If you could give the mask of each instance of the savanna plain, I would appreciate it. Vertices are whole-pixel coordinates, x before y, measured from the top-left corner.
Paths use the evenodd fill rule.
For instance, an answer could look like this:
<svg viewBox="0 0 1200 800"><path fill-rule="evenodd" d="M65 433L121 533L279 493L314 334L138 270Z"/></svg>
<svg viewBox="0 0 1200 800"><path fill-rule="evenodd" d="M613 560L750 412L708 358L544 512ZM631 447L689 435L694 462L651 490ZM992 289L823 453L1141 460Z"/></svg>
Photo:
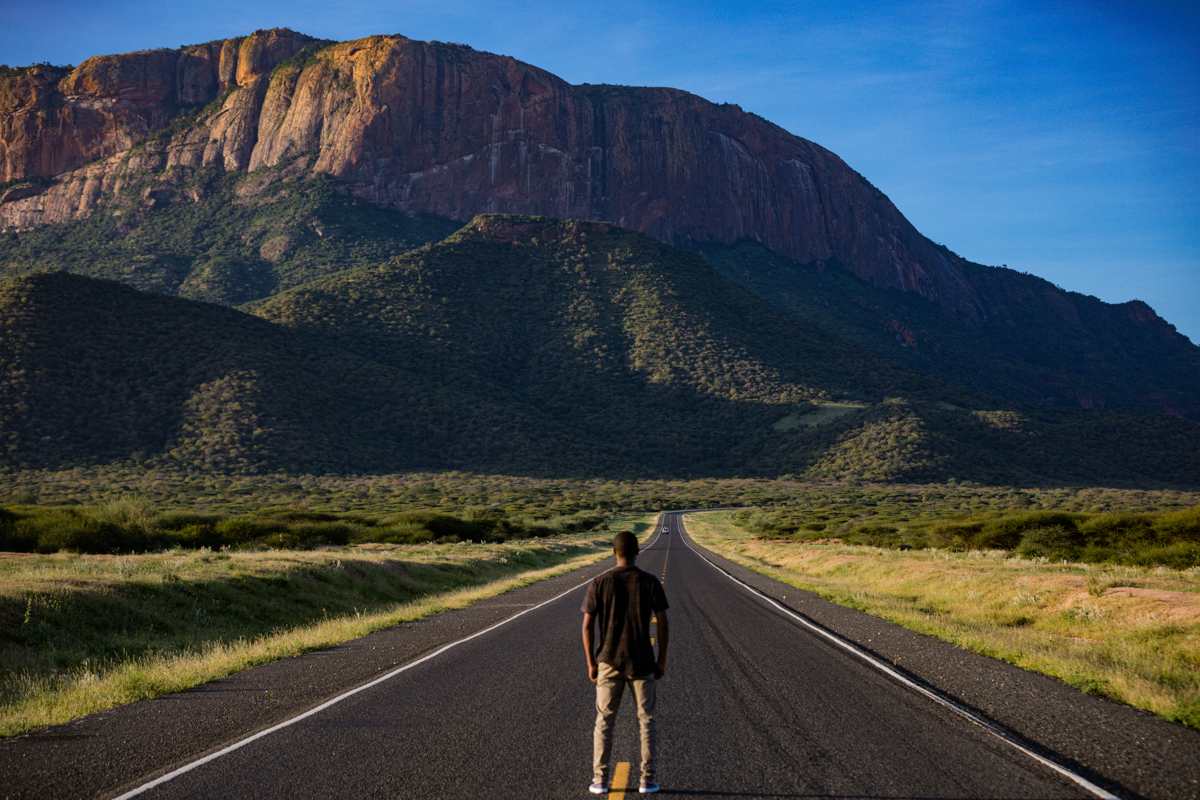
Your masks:
<svg viewBox="0 0 1200 800"><path fill-rule="evenodd" d="M688 531L707 548L786 583L987 655L1064 680L1079 689L1144 708L1175 722L1200 728L1200 495L1191 492L1088 488L1026 489L972 485L816 485L786 480L596 481L535 479L451 473L374 476L207 476L146 472L113 474L100 468L59 473L11 473L0 481L0 588L0 735L8 737L124 703L185 689L266 662L328 646L481 599L604 559L617 529L650 535L658 512L671 509L722 509L687 516Z"/></svg>

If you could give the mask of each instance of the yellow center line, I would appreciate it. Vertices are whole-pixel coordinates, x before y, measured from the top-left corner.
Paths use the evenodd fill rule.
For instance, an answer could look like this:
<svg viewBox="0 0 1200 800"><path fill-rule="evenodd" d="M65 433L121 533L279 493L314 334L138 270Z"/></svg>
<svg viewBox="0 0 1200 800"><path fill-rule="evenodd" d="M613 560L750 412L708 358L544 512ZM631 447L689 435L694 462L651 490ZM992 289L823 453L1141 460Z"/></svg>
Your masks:
<svg viewBox="0 0 1200 800"><path fill-rule="evenodd" d="M616 766L613 777L608 796L611 800L624 800L630 773L631 762L619 762Z"/></svg>

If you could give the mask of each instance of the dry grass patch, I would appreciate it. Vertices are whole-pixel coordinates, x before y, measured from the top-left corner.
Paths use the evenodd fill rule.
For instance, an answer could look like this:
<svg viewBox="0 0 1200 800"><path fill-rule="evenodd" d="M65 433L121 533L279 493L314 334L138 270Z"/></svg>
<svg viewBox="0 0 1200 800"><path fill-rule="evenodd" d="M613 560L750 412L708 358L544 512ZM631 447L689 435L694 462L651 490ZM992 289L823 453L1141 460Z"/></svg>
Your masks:
<svg viewBox="0 0 1200 800"><path fill-rule="evenodd" d="M937 550L901 551L861 546L755 539L734 524L730 512L712 512L687 516L687 530L705 546L734 561L821 596L1031 670L1057 677L1079 688L1148 709L1165 718L1200 728L1200 570L1050 563L1013 557L1001 550L958 553Z"/></svg>

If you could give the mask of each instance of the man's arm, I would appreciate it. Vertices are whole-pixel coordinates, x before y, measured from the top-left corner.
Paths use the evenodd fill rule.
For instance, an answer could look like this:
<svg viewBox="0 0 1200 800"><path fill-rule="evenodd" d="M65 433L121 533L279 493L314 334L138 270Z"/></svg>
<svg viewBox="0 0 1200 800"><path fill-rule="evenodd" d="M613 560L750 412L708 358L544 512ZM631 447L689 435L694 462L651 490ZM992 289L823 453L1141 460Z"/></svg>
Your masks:
<svg viewBox="0 0 1200 800"><path fill-rule="evenodd" d="M657 623L657 636L659 649L655 672L656 679L661 679L665 673L665 667L669 636L669 628L666 610L655 612Z"/></svg>
<svg viewBox="0 0 1200 800"><path fill-rule="evenodd" d="M584 613L582 631L582 638L585 649L590 680L594 683L597 683L598 673L598 665L595 659L594 650L594 642L593 615L589 613Z"/></svg>

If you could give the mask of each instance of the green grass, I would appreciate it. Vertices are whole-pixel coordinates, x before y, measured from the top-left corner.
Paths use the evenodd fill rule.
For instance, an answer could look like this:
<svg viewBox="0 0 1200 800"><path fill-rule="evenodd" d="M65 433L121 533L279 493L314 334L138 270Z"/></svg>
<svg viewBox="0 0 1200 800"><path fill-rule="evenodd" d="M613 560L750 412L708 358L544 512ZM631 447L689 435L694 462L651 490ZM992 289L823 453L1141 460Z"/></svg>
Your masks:
<svg viewBox="0 0 1200 800"><path fill-rule="evenodd" d="M941 549L902 551L859 545L806 543L792 540L757 538L735 523L732 512L713 512L687 516L687 530L705 546L730 559L796 587L970 649L1060 679L1088 693L1099 694L1152 711L1165 719L1200 728L1200 568L1181 570L1160 567L1050 563L1045 557L1029 560L998 550L956 553Z"/></svg>
<svg viewBox="0 0 1200 800"><path fill-rule="evenodd" d="M336 644L368 633L469 603L601 560L610 554L611 532L492 544L373 545L315 551L215 552L206 549L126 556L10 555L0 558L0 736L10 736L121 704L188 688L256 665ZM610 528L645 534L653 529L655 514L632 514L611 519Z"/></svg>

